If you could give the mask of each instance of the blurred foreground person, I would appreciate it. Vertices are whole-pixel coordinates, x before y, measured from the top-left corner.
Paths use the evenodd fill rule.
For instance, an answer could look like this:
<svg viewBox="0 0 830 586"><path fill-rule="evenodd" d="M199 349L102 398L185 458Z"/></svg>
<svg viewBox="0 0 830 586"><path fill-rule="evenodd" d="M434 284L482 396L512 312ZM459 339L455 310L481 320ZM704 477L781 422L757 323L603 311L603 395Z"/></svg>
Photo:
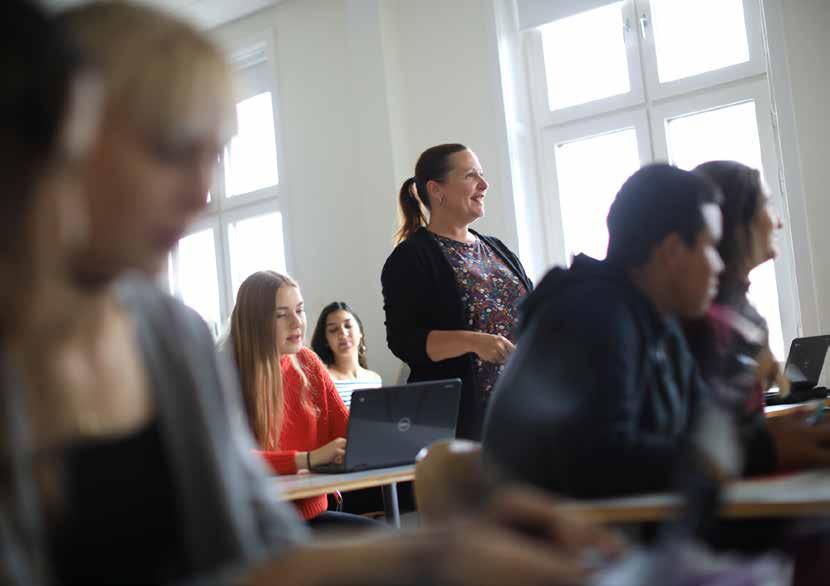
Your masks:
<svg viewBox="0 0 830 586"><path fill-rule="evenodd" d="M153 583L192 580L202 583L371 584L401 583L538 584L578 583L589 571L572 552L592 545L611 552L618 543L600 530L557 513L547 498L519 489L495 499L482 517L443 530L307 545L307 532L267 479L245 425L236 385L216 357L208 328L195 313L157 290L151 279L163 266L167 254L205 203L215 160L231 132L229 74L221 54L200 33L156 11L123 3L90 3L66 13L61 21L99 68L103 98L100 130L87 152L90 119L75 126L73 61L58 32L29 2L6 0L0 9L3 21L16 23L3 38L0 142L20 159L8 169L2 235L19 228L16 255L3 255L4 284L17 279L26 286L4 292L2 391L0 403L3 492L0 503L0 575L5 583ZM33 301L56 289L53 278L68 290L45 325L24 320ZM21 342L52 324L63 326L53 349ZM16 259L27 258L26 271L15 272ZM546 536L545 540L526 538L517 529ZM86 190L74 192L72 177L79 177Z"/></svg>

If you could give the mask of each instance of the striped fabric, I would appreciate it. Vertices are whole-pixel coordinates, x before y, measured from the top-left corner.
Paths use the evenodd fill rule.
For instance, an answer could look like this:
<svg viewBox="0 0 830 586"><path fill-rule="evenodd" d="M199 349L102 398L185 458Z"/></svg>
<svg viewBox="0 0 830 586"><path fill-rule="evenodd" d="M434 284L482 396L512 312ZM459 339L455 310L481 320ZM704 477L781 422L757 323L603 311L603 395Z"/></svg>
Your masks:
<svg viewBox="0 0 830 586"><path fill-rule="evenodd" d="M350 406L352 392L359 389L365 389L378 388L382 386L381 382L373 380L333 380L338 393L348 409Z"/></svg>

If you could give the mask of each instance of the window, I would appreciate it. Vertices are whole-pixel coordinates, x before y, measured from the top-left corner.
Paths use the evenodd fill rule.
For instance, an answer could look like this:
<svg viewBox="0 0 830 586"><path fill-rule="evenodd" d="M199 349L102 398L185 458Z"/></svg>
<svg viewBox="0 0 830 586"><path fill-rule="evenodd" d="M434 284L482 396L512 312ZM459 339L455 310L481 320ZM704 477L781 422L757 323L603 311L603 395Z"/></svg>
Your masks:
<svg viewBox="0 0 830 586"><path fill-rule="evenodd" d="M553 22L542 28L542 39L548 95L549 110L556 110L630 92L630 87L625 41L619 21L620 2ZM561 56L573 53L584 55L583 59L562 59ZM585 70L595 72L589 77L585 76Z"/></svg>
<svg viewBox="0 0 830 586"><path fill-rule="evenodd" d="M225 192L227 197L233 197L277 185L278 176L272 100L270 92L264 92L240 101L237 105L237 115L238 131L226 149L224 158Z"/></svg>
<svg viewBox="0 0 830 586"><path fill-rule="evenodd" d="M544 196L550 200L548 225L551 261L568 264L579 251L603 259L607 245L606 217L611 202L624 179L643 163L664 159L688 170L709 159L734 159L761 170L772 193L772 204L781 216L784 210L766 70L758 0L564 0L555 4L519 0L519 20L525 27L533 108L542 150ZM783 360L786 341L798 335L794 272L787 246L781 246L781 257L752 271L750 297L769 323L771 350ZM783 242L790 237L786 227L778 236Z"/></svg>
<svg viewBox="0 0 830 586"><path fill-rule="evenodd" d="M203 317L216 335L221 321L220 302L219 298L215 239L215 231L209 228L197 231L181 239L175 251L170 258L170 265L176 277L175 285L172 292L177 295Z"/></svg>
<svg viewBox="0 0 830 586"><path fill-rule="evenodd" d="M227 227L231 270L232 296L234 300L239 287L246 277L259 270L274 270L282 273L286 273L283 239L282 218L280 213L275 211L229 223Z"/></svg>
<svg viewBox="0 0 830 586"><path fill-rule="evenodd" d="M596 224L596 209L609 209L618 188L626 178L640 167L636 133L632 127L556 145L556 165L562 215L568 221L563 223L565 244L569 259L581 252L597 258L604 258L609 236L605 225ZM597 161L603 161L607 164L601 173L597 173Z"/></svg>
<svg viewBox="0 0 830 586"><path fill-rule="evenodd" d="M652 0L651 5L654 22L654 45L656 49L657 66L659 82L663 83L718 70L729 66L749 62L750 55L742 0L697 0L693 2L672 0ZM705 31L705 42L701 37L701 31Z"/></svg>
<svg viewBox="0 0 830 586"><path fill-rule="evenodd" d="M216 179L208 197L207 209L188 235L180 240L169 261L168 280L171 292L200 313L218 337L233 307L239 286L251 274L260 270L286 271L282 216L279 203L282 194L279 178L279 125L275 110L276 89L268 59L274 41L264 35L255 45L234 53L230 59L235 68L237 132L226 147L218 163Z"/></svg>

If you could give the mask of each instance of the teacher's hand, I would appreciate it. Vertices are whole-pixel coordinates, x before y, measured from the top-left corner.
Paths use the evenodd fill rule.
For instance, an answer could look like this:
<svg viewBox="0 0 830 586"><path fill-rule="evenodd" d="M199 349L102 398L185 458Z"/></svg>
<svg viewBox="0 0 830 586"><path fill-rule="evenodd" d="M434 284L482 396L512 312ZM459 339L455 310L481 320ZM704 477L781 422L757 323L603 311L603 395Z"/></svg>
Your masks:
<svg viewBox="0 0 830 586"><path fill-rule="evenodd" d="M502 336L483 333L478 333L474 347L474 352L482 361L491 363L502 364L506 362L515 349L514 343Z"/></svg>

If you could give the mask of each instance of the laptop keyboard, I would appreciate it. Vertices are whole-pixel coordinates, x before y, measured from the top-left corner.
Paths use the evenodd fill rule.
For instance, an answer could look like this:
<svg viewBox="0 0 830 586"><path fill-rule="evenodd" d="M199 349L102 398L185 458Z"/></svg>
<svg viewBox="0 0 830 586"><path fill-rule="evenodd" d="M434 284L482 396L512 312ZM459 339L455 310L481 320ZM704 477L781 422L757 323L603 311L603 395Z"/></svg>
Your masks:
<svg viewBox="0 0 830 586"><path fill-rule="evenodd" d="M327 464L319 465L313 467L312 472L319 473L340 473L345 472L345 465L342 463L329 463Z"/></svg>

